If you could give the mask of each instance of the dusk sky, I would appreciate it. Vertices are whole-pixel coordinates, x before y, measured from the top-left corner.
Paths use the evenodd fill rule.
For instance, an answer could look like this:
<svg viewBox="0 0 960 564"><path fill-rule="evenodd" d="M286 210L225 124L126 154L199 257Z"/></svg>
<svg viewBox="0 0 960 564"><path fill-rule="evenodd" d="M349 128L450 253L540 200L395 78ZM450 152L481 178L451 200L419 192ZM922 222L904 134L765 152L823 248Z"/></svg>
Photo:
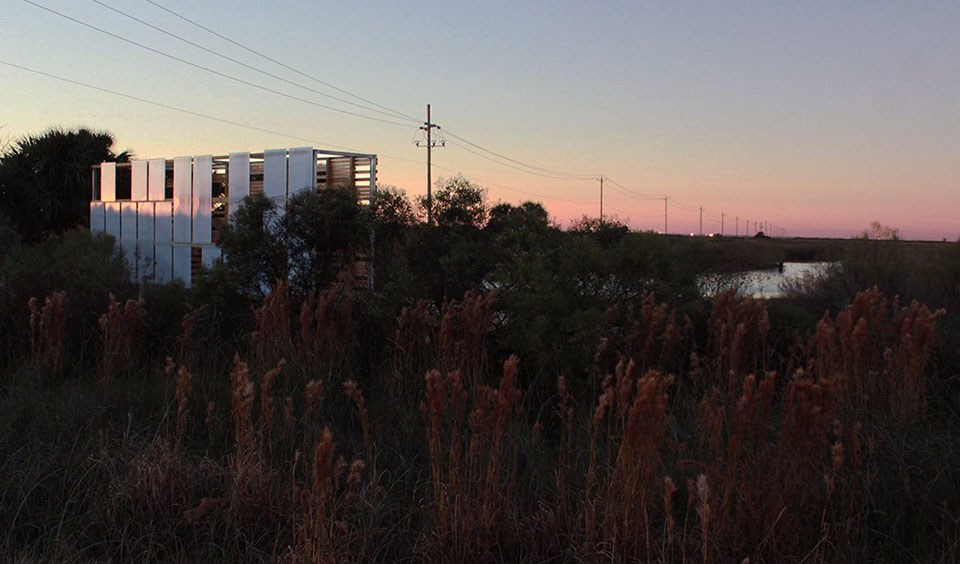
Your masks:
<svg viewBox="0 0 960 564"><path fill-rule="evenodd" d="M604 210L638 229L663 229L663 195L670 195L669 231L698 232L699 206L704 206L704 232L719 232L722 212L727 233L733 233L735 220L766 221L784 228L788 235L849 236L863 231L873 219L900 228L906 238L957 240L960 225L960 2L565 2L236 1L228 3L167 0L29 0L190 62L309 101L391 121L386 123L340 113L244 85L151 52L63 18L23 0L1 0L0 61L280 134L222 123L79 86L0 64L0 138L8 140L49 128L86 126L113 132L120 146L144 158L301 146L337 147L380 155L379 182L404 188L411 197L426 192L425 150L412 144L419 123L352 106L261 74L181 42L103 7L103 3L218 52L294 82L370 108L367 104L258 57L160 9L157 3L308 75L422 122L428 102L449 143L433 153L434 178L460 173L489 189L490 202L540 200L563 225L583 214L598 215L598 176L605 175ZM532 174L528 167L484 153L452 135L530 166L578 175L564 179Z"/></svg>

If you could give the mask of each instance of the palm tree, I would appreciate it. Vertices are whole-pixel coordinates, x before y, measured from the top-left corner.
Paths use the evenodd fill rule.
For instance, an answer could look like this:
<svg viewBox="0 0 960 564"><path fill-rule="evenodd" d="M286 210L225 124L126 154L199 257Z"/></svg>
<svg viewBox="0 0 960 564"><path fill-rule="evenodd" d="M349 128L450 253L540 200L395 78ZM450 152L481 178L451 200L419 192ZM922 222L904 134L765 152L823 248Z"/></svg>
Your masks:
<svg viewBox="0 0 960 564"><path fill-rule="evenodd" d="M107 161L127 162L131 154L128 150L117 154L112 151L114 140L112 134L81 128L75 131L53 128L38 135L27 135L14 142L0 157L0 211L10 219L25 242L36 242L53 233L60 234L67 230L88 224L91 186L92 165Z"/></svg>

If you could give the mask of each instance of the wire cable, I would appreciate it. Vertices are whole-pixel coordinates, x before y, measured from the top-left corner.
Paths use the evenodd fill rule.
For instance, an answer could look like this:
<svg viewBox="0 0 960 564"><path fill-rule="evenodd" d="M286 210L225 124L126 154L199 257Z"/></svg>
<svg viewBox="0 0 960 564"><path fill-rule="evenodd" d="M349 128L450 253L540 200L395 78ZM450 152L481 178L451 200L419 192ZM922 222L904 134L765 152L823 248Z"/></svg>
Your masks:
<svg viewBox="0 0 960 564"><path fill-rule="evenodd" d="M669 197L669 201L673 202L675 205L683 209L690 211L698 211L698 209L685 205L671 197Z"/></svg>
<svg viewBox="0 0 960 564"><path fill-rule="evenodd" d="M156 101L71 79L6 61L0 60L1 64L27 72L98 91L177 112L251 130L312 143L330 148L340 149L347 152L361 153L362 152L352 148L337 145L297 135L259 127L218 117ZM377 157L414 163L424 165L424 161L382 154L377 154Z"/></svg>
<svg viewBox="0 0 960 564"><path fill-rule="evenodd" d="M576 177L560 176L527 170L510 164L502 162L483 154L468 147L452 141L447 140L447 145L455 147L505 167L522 172L533 175L550 178L565 180L583 180L594 179L595 177L580 178Z"/></svg>
<svg viewBox="0 0 960 564"><path fill-rule="evenodd" d="M259 127L179 107L79 81L24 66L0 59L0 64L23 71L120 97L163 108L169 110L225 124L297 140L303 141L350 152L360 152L355 149L284 132ZM527 195L534 196L546 200L572 203L591 204L596 202L558 198L486 181L477 177L472 180L488 185ZM378 153L376 157L408 162L421 165L427 164L422 161ZM455 174L459 172L433 163L432 167Z"/></svg>
<svg viewBox="0 0 960 564"><path fill-rule="evenodd" d="M591 179L596 178L600 175L593 174L573 173L549 169L533 165L511 158L499 153L486 148L470 141L448 130L445 130L447 135L481 151L518 165L537 171L546 175L584 179Z"/></svg>
<svg viewBox="0 0 960 564"><path fill-rule="evenodd" d="M659 200L664 197L656 195L637 192L628 188L617 182L608 176L604 176L605 180L620 188L630 194L638 197L642 199L653 200Z"/></svg>
<svg viewBox="0 0 960 564"><path fill-rule="evenodd" d="M492 183L476 177L470 177L472 180L481 184L492 186L527 195L534 196L545 200L583 204L595 204L597 201L587 201L558 198L537 193L523 190L500 184ZM459 171L438 165L434 163L433 168L443 170L455 174L460 174Z"/></svg>
<svg viewBox="0 0 960 564"><path fill-rule="evenodd" d="M60 12L31 0L22 0L27 3L56 15L117 39L184 64L248 86L311 105L361 118L406 128L410 127L410 124L391 121L350 111L319 103L251 82L195 63L124 37Z"/></svg>
<svg viewBox="0 0 960 564"><path fill-rule="evenodd" d="M307 78L334 90L384 110L391 112L399 117L415 121L419 123L419 119L382 105L331 84L290 66L259 51L232 39L185 16L152 0L145 0L150 4L227 42L257 56L282 67L303 77Z"/></svg>
<svg viewBox="0 0 960 564"><path fill-rule="evenodd" d="M331 95L319 90L303 85L221 53L159 27L110 5L100 0L89 0L92 2L145 26L206 52L274 79L334 100L395 119L397 116L392 113L373 108ZM411 120L418 123L420 120Z"/></svg>

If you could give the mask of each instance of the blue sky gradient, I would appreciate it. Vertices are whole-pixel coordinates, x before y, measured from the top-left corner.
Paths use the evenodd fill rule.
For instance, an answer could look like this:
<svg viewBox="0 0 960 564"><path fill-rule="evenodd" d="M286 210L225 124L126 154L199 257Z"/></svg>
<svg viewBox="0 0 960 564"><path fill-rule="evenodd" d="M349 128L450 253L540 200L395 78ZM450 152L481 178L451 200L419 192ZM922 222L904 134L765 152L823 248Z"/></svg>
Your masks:
<svg viewBox="0 0 960 564"><path fill-rule="evenodd" d="M847 236L863 231L873 219L900 227L907 237L955 240L960 234L960 33L960 2L602 2L257 2L207 3L155 0L161 4L323 80L422 120L426 102L433 105L434 121L451 132L517 160L552 169L608 176L635 193L671 195L679 205L670 208L670 232L698 231L698 206L705 207L704 230L719 232L721 212L730 233L734 218L769 221L796 235ZM336 113L237 84L140 49L58 17L20 0L1 0L5 25L0 28L0 60L223 118L315 140L315 146L337 145L382 155L379 179L415 195L425 191L425 166L424 151L411 144L417 125L399 127ZM0 137L13 138L50 127L85 125L114 132L121 146L147 157L299 146L305 142L208 121L0 66ZM434 152L434 178L460 172L488 188L491 201L539 199L564 223L583 214L597 215L597 181L545 178L501 166L452 145ZM262 76L146 28L88 0L34 0L43 5L194 62L320 103L352 108ZM141 0L101 0L110 5L225 54L318 89L327 89L227 44ZM663 201L641 199L612 185L605 192L605 210L644 230L663 228Z"/></svg>

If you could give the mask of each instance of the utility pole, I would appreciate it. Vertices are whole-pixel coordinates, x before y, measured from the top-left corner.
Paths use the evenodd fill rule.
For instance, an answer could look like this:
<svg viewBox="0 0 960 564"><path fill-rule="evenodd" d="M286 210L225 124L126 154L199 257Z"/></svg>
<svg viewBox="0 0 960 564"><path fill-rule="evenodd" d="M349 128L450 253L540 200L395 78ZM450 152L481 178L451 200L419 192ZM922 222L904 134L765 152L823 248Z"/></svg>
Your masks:
<svg viewBox="0 0 960 564"><path fill-rule="evenodd" d="M599 218L601 226L603 225L603 217L604 219L603 210L603 184L604 178L602 174L599 178L600 188L599 208L600 214Z"/></svg>
<svg viewBox="0 0 960 564"><path fill-rule="evenodd" d="M699 211L700 211L699 222L699 235L703 237L702 217L703 219L703 208L704 207L700 206Z"/></svg>
<svg viewBox="0 0 960 564"><path fill-rule="evenodd" d="M739 216L736 216L736 223L735 232L735 236L739 236Z"/></svg>
<svg viewBox="0 0 960 564"><path fill-rule="evenodd" d="M668 231L668 201L669 197L664 195L664 234L666 235Z"/></svg>
<svg viewBox="0 0 960 564"><path fill-rule="evenodd" d="M721 236L725 235L724 234L724 227L725 213L723 212L721 212Z"/></svg>
<svg viewBox="0 0 960 564"><path fill-rule="evenodd" d="M433 139L432 134L433 129L441 130L440 126L436 125L431 122L431 105L427 103L427 118L423 125L419 129L426 132L427 166L427 223L432 225L432 148L437 145L437 141ZM441 140L439 146L444 146L445 142ZM415 141L416 146L420 146L420 141Z"/></svg>

